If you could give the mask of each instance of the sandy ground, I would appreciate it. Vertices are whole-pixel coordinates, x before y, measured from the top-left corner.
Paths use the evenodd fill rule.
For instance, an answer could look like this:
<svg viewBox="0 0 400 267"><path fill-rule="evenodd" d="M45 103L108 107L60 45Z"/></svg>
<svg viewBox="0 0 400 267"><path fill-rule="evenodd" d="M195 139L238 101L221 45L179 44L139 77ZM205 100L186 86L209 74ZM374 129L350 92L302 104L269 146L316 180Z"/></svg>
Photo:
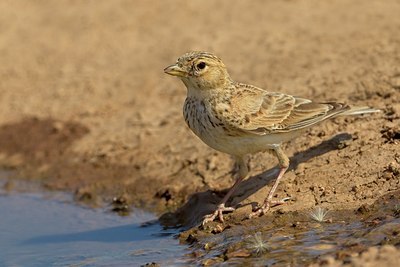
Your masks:
<svg viewBox="0 0 400 267"><path fill-rule="evenodd" d="M186 90L178 80L163 74L163 68L175 62L177 57L190 50L207 50L221 57L235 80L252 84L273 91L279 91L320 101L335 100L361 106L368 105L383 110L380 114L361 117L338 118L314 127L297 139L285 145L285 150L291 158L292 164L277 192L277 197L291 197L291 202L279 208L285 211L308 210L317 205L334 210L354 210L373 203L386 194L399 189L400 170L400 5L398 1L283 1L176 1L10 1L0 2L0 166L17 171L8 186L13 186L13 179L26 179L39 182L50 189L74 192L77 199L92 205L102 205L113 202L130 204L157 211L170 224L195 225L203 215L213 210L223 194L233 182L231 158L208 147L195 137L185 125L181 113ZM251 209L251 203L261 202L269 190L275 171L276 159L267 153L252 156L249 160L251 176L232 198L231 205L242 203L242 208L227 216L228 221L244 217Z"/></svg>

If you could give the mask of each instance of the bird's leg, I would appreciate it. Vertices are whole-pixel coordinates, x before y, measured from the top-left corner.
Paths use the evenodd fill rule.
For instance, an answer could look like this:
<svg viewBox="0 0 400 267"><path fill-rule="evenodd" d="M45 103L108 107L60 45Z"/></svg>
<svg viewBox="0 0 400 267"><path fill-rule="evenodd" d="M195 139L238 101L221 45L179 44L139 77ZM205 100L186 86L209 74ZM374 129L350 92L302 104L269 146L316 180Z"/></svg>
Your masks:
<svg viewBox="0 0 400 267"><path fill-rule="evenodd" d="M257 210L253 212L249 215L249 219L255 216L260 216L268 212L271 207L271 205L277 205L282 204L287 200L286 198L281 200L275 201L272 200L274 194L280 181L289 167L289 159L284 153L282 149L279 146L273 149L275 153L278 158L280 167L280 171L267 197L264 201L263 205Z"/></svg>
<svg viewBox="0 0 400 267"><path fill-rule="evenodd" d="M248 169L247 165L244 160L243 157L237 157L236 160L237 165L238 163L239 169L239 176L233 185L217 207L217 209L211 214L205 216L203 221L202 223L203 227L206 223L211 222L212 222L217 216L222 223L224 221L223 216L223 212L228 211L232 211L235 209L232 207L225 207L225 205L228 200L232 194L236 189L244 178L246 177L248 173Z"/></svg>

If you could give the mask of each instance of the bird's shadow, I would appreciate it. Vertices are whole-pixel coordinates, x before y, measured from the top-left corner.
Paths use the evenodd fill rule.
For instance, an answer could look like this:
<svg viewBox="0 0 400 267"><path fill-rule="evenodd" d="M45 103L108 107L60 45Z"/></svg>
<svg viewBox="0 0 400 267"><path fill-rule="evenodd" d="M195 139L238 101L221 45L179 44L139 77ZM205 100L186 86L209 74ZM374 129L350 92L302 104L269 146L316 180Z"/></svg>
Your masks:
<svg viewBox="0 0 400 267"><path fill-rule="evenodd" d="M213 212L223 197L229 189L228 189L217 192L210 190L203 192L194 193L185 204L176 211L163 214L160 218L161 223L169 226L180 225L186 227L192 227L198 224L204 216ZM268 184L274 181L280 169L276 166L258 175L252 176L245 180L240 185L240 191L234 192L230 199L234 201L228 200L228 206L237 206L240 202L256 192ZM290 165L288 171L291 171L296 169L300 163L306 162L312 158L319 156L331 151L338 149L340 144L344 141L353 139L351 135L347 133L341 133L315 146L308 148L307 150L295 153L290 159Z"/></svg>

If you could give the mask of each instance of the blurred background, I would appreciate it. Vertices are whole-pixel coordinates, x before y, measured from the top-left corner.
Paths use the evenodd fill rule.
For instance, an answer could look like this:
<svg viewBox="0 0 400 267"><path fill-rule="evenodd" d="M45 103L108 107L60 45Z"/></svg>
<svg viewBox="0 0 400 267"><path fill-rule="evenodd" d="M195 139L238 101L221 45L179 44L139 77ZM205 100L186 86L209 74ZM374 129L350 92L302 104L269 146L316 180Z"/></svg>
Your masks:
<svg viewBox="0 0 400 267"><path fill-rule="evenodd" d="M134 196L132 201L141 205L155 196L168 200L172 197L185 200L187 194L205 187L226 188L231 182L229 157L212 151L191 134L182 120L181 111L186 92L184 86L177 80L164 74L163 69L189 50L207 50L221 57L235 80L253 84L271 91L280 91L318 100L337 100L384 109L387 114L399 114L400 58L399 1L315 1L210 1L206 0L184 1L69 0L49 1L40 0L18 1L0 1L0 164L6 168L17 169L20 177L41 180L48 188L74 191L80 199L97 202L97 194ZM267 162L254 166L256 172L274 164ZM340 130L329 124L324 129L328 135ZM299 147L294 146L288 150L293 154ZM381 121L379 127L383 129L386 121ZM373 127L374 121L365 127Z"/></svg>

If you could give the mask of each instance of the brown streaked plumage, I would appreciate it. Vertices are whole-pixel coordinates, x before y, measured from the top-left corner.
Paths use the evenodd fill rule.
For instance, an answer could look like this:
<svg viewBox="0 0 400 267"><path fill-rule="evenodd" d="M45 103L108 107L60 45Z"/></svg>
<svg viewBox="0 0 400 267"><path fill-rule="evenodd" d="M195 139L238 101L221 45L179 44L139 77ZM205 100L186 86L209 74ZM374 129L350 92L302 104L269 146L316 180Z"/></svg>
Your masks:
<svg viewBox="0 0 400 267"><path fill-rule="evenodd" d="M235 210L230 207L225 207L225 204L233 192L248 173L248 169L244 159L245 155L268 150L273 150L279 161L280 171L276 180L262 206L249 216L261 215L267 212L273 204L280 204L284 201L273 201L272 198L280 180L289 166L289 160L280 147L281 144L299 135L303 130L329 118L342 115L352 115L377 112L378 110L365 107L353 107L340 103L333 102L317 103L310 100L276 92L271 92L249 85L236 82L231 79L225 66L219 58L207 52L189 52L178 58L176 63L164 69L165 73L179 77L188 89L183 111L185 120L189 127L201 140L214 149L235 156L239 169L239 177L222 201L215 212L204 217L203 224L213 220L217 217L223 222L223 212Z"/></svg>

